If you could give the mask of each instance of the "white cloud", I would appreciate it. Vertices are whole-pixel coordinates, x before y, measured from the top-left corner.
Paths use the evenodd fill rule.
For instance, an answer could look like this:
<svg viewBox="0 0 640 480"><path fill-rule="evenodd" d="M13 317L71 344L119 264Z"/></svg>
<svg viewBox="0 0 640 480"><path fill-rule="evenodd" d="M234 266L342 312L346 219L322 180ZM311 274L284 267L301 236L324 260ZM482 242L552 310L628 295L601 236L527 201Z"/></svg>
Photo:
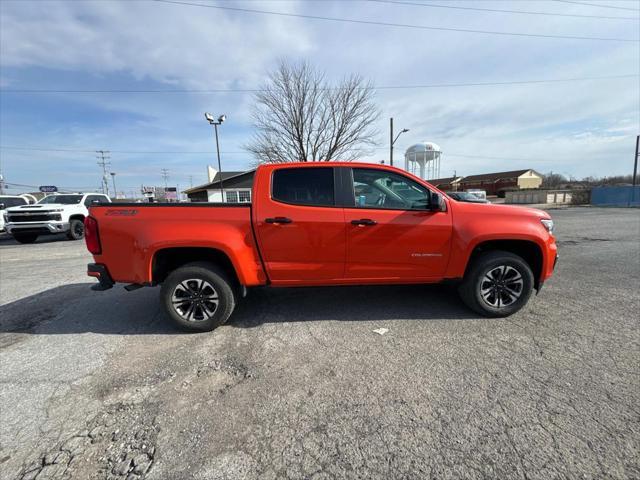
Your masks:
<svg viewBox="0 0 640 480"><path fill-rule="evenodd" d="M3 5L1 54L3 66L14 67L35 66L98 73L126 72L141 80L147 79L194 88L224 88L235 82L237 86L251 85L260 78L264 68L273 61L274 52L304 55L311 49L304 28L296 28L285 19L275 17L259 18L229 15L222 11L207 9L203 12L197 9L176 5L133 1L129 2L52 2L13 2ZM295 8L295 4L286 2L283 7Z"/></svg>

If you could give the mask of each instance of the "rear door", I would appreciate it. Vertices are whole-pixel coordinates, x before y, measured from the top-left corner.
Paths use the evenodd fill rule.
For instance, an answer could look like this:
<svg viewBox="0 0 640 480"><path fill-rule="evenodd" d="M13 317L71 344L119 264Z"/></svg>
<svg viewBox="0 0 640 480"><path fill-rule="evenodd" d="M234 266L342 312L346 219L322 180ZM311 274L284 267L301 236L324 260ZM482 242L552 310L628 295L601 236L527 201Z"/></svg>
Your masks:
<svg viewBox="0 0 640 480"><path fill-rule="evenodd" d="M389 170L368 168L352 168L351 182L352 206L344 208L347 231L347 243L346 278L385 282L411 282L439 278L444 275L449 255L452 230L452 223L450 211L429 211L430 189L408 177Z"/></svg>
<svg viewBox="0 0 640 480"><path fill-rule="evenodd" d="M255 199L256 209L255 218L256 232L264 261L269 277L273 284L322 284L343 278L346 253L346 231L344 215L342 207L336 205L335 169L331 167L316 167L297 166L275 168L271 174L270 195Z"/></svg>

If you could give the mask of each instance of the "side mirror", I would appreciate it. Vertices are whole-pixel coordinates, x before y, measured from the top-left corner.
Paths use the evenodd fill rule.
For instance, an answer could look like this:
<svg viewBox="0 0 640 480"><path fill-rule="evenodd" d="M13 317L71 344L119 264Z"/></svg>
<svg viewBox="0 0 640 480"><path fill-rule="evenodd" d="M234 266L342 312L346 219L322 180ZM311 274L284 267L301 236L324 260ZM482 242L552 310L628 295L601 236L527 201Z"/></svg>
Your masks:
<svg viewBox="0 0 640 480"><path fill-rule="evenodd" d="M430 198L429 210L432 211L441 211L442 209L442 196L438 193L432 192Z"/></svg>
<svg viewBox="0 0 640 480"><path fill-rule="evenodd" d="M5 209L5 205L4 203L0 203L0 210L4 210Z"/></svg>

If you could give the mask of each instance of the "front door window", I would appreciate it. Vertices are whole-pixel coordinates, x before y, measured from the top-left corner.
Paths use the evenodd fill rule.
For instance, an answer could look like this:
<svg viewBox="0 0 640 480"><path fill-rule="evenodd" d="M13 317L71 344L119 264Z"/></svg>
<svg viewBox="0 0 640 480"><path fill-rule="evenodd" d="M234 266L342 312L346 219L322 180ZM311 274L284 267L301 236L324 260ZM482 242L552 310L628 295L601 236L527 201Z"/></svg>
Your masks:
<svg viewBox="0 0 640 480"><path fill-rule="evenodd" d="M400 210L425 210L429 204L429 189L407 178L389 171L369 169L353 169L354 192L355 206L359 208L391 209Z"/></svg>

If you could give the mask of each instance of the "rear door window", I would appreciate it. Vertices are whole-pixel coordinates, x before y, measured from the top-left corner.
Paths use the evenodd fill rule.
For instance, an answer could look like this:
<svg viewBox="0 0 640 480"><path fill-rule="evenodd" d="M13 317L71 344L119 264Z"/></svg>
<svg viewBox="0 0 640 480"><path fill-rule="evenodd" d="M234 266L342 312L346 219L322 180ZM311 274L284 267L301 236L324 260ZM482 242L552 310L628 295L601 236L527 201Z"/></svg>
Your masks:
<svg viewBox="0 0 640 480"><path fill-rule="evenodd" d="M299 205L320 206L335 206L334 173L333 168L327 167L309 168L286 168L275 170L273 174L272 187L272 199L289 204Z"/></svg>

